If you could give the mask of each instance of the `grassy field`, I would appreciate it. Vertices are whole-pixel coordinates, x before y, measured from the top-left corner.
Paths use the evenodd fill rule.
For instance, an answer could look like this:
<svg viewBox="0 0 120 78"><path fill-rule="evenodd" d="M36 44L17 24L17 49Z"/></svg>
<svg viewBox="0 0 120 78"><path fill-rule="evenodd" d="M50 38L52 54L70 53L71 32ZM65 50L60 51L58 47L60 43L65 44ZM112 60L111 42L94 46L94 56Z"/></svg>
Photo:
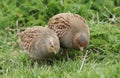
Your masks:
<svg viewBox="0 0 120 78"><path fill-rule="evenodd" d="M57 1L59 0L1 0L0 3L0 78L120 78L120 0L76 0L72 1L68 0L63 1L63 0ZM87 49L86 48L83 52L74 50L69 50L69 60L66 59L66 55L58 55L54 57L49 59L51 63L52 64L41 64L35 63L32 67L31 65L31 61L29 60L29 56L21 50L20 51L17 41L16 22L18 19L19 23L19 29L22 29L30 26L39 25L46 25L49 18L55 14L59 13L62 12L70 12L79 14L84 17L87 21L88 25L89 25L91 34L90 43ZM83 62L84 56L87 53L81 72L80 69Z"/></svg>

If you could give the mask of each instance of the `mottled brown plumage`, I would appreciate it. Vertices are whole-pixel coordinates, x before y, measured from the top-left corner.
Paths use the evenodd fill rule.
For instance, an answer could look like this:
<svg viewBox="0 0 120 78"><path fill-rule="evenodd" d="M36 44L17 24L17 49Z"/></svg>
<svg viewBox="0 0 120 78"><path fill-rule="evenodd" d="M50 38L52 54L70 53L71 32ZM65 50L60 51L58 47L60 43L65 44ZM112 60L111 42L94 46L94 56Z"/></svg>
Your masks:
<svg viewBox="0 0 120 78"><path fill-rule="evenodd" d="M51 54L58 53L60 48L59 38L58 38L56 33L52 30L51 29L39 26L33 26L35 27L28 28L24 31L22 32L18 35L19 37L19 43L18 41L20 48L23 48L21 49L26 50L32 59L42 59L47 56Z"/></svg>
<svg viewBox="0 0 120 78"><path fill-rule="evenodd" d="M81 50L86 47L88 47L86 46L90 43L89 42L90 37L89 28L84 18L83 18L77 14L67 13L61 13L56 15L51 18L50 19L48 22L48 28L49 28L55 31L57 34L60 40L61 46L67 48L73 48L78 50L82 49Z"/></svg>

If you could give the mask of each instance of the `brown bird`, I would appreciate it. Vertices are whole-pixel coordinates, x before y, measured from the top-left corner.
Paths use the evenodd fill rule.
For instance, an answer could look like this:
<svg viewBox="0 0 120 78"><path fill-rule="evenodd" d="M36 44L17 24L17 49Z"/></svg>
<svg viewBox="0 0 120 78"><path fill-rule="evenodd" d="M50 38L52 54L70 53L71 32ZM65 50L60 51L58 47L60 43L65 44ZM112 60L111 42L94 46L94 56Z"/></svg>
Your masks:
<svg viewBox="0 0 120 78"><path fill-rule="evenodd" d="M37 60L45 58L50 55L55 53L55 54L59 52L60 47L59 38L58 38L56 33L52 30L51 29L39 26L33 26L35 27L28 28L24 31L19 34L18 33L19 40L18 42L21 49L26 50L28 54L29 54L32 59Z"/></svg>
<svg viewBox="0 0 120 78"><path fill-rule="evenodd" d="M50 18L48 22L48 28L49 28L55 31L57 34L60 40L60 43L61 47L68 48L72 48L78 50L84 50L82 49L87 47L89 43L90 35L89 28L84 18L83 18L77 14L67 13L61 13L59 14L58 14Z"/></svg>

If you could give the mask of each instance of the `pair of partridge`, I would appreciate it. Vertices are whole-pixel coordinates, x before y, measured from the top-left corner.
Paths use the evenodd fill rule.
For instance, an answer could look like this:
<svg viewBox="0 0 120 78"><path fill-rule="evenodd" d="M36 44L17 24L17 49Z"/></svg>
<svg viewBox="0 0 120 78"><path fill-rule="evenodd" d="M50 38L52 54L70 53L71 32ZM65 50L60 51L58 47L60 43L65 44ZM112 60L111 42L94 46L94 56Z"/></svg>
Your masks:
<svg viewBox="0 0 120 78"><path fill-rule="evenodd" d="M82 17L77 14L67 13L61 13L52 17L48 22L48 27L45 27L37 26L29 28L22 32L18 35L19 37L19 45L22 49L26 50L32 59L40 59L44 58L49 55L55 53L55 54L59 52L60 46L66 48L72 48L78 50L82 50L88 46L90 37L89 28L86 22Z"/></svg>
<svg viewBox="0 0 120 78"><path fill-rule="evenodd" d="M48 28L40 26L33 26L35 27L28 28L24 31L18 34L19 40L18 42L21 49L26 50L29 55L31 58L31 59L36 60L42 59L48 57L50 55L55 53L55 54L59 52L60 47L59 38L58 38L56 33L52 30Z"/></svg>
<svg viewBox="0 0 120 78"><path fill-rule="evenodd" d="M82 50L87 47L89 43L90 35L89 28L84 18L83 18L77 14L67 13L61 13L56 15L51 18L50 19L48 22L48 28L52 29L53 31L57 33L57 35L59 38L61 47L68 48L72 48L78 50Z"/></svg>

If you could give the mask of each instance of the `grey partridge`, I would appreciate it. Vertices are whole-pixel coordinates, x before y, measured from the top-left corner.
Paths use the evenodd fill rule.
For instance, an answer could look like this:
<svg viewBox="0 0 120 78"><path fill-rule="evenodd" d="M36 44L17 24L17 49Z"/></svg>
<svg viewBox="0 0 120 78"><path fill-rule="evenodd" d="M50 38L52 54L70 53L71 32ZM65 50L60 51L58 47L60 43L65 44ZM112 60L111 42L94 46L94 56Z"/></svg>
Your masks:
<svg viewBox="0 0 120 78"><path fill-rule="evenodd" d="M53 32L56 32L60 40L60 43L61 47L68 48L72 48L78 50L82 50L88 46L90 37L89 27L88 26L85 19L79 15L78 14L66 13L61 13L59 14L58 14L50 18L48 22L48 28L49 28L53 30L55 31Z"/></svg>
<svg viewBox="0 0 120 78"><path fill-rule="evenodd" d="M32 59L37 60L45 58L50 55L55 53L55 54L59 52L60 47L59 38L58 38L56 33L52 30L48 28L40 26L33 26L35 27L28 28L24 31L19 34L18 33L19 40L18 42L21 49L26 50L29 55Z"/></svg>

